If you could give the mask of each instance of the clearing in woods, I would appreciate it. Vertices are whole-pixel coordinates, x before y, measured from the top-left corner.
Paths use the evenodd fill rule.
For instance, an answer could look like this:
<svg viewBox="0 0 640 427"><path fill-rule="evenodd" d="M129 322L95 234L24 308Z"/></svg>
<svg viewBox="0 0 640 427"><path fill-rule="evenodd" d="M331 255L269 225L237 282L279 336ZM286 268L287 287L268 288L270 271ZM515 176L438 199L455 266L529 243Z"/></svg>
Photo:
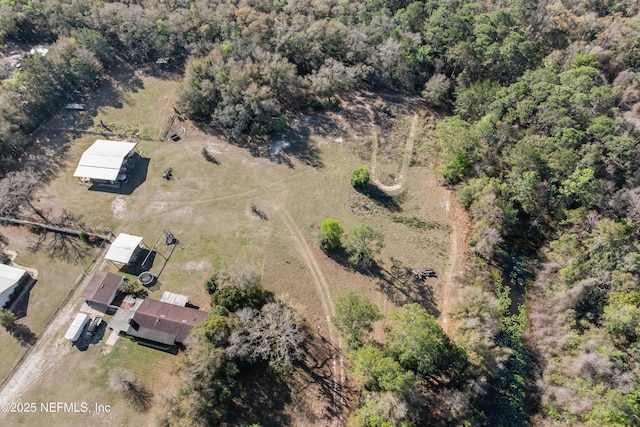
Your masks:
<svg viewBox="0 0 640 427"><path fill-rule="evenodd" d="M294 306L306 320L312 335L301 368L283 382L259 374L274 387L273 393L254 394L250 387L240 387L228 425L267 424L318 426L345 424L351 392L341 353L339 337L330 324L335 299L352 291L365 296L386 312L409 302L418 302L446 324L448 305L443 303L453 278L462 268L465 226L448 191L439 184L424 129L429 125L423 108L415 98L367 94L344 100L339 111L292 118L290 131L259 147L241 147L227 142L187 121L177 121L171 132L180 135L180 142L152 140L161 133L174 105L181 82L170 75L152 77L123 68L88 100L86 112L63 112L47 124L33 146L34 153L50 146L51 180L35 202L49 216L66 209L90 228L137 234L150 245L162 229L169 229L181 243L169 257L169 249L160 245L151 272L163 272L149 297L159 299L165 290L188 295L191 303L207 311L210 305L202 284L217 270L251 264L261 272L263 286ZM134 411L105 385L109 369L125 364L152 390L169 390L177 385L172 369L181 357L140 347L123 338L107 350L105 339L81 353L76 347L65 350L51 368L19 394L24 401L83 401L90 395L93 402L111 405L111 413L46 416L51 427L70 423L98 425L155 423L162 393L154 394L154 406L147 414ZM141 153L129 189L89 189L71 175L82 152L97 138L88 131L100 131L100 123L141 138L136 149ZM326 256L314 244L323 218L339 219L346 232L365 222L384 231L386 244L375 268L369 273L356 272L340 259ZM360 194L350 186L350 174L360 165L374 166L380 188L394 191ZM419 284L407 279L407 269L427 266L436 270L440 276ZM9 246L28 247L29 232L0 228L9 238ZM41 256L31 258L43 282L49 274L45 248L40 250ZM26 425L42 425L44 414L22 414L14 420ZM30 304L45 304L37 283ZM202 154L204 147L217 162L206 161ZM169 181L161 176L170 166L174 175ZM77 274L78 265L68 263L69 275ZM53 342L64 334L64 326L52 335ZM0 334L0 344L11 343L11 337ZM380 135L373 155L372 134ZM382 102L388 105L383 113L375 106ZM382 338L382 325L377 325L376 338ZM113 265L105 264L106 271L117 271ZM31 155L25 162L43 161ZM42 336L42 326L33 331ZM28 322L31 312L21 321Z"/></svg>

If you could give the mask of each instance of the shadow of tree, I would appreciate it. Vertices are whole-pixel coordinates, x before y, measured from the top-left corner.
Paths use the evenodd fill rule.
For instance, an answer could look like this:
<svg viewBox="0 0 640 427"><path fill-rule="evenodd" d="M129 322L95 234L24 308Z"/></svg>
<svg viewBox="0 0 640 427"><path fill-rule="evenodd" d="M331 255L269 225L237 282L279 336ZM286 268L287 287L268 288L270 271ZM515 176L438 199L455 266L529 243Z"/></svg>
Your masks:
<svg viewBox="0 0 640 427"><path fill-rule="evenodd" d="M31 243L29 250L34 253L43 248L49 251L49 257L52 259L57 259L75 264L84 258L88 253L91 243L83 241L79 236L62 231L52 231L42 228L35 228L34 230L37 234L37 239ZM47 224L61 229L78 230L91 230L81 221L79 217L65 210L64 209L58 217L43 216Z"/></svg>
<svg viewBox="0 0 640 427"><path fill-rule="evenodd" d="M181 81L184 75L186 62L182 60L178 60L176 61L171 61L165 64L158 64L158 63L146 65L142 71L145 75L164 80Z"/></svg>
<svg viewBox="0 0 640 427"><path fill-rule="evenodd" d="M25 347L33 345L37 342L37 336L32 332L28 326L20 323L16 323L16 324L8 329L9 334L17 340L21 346Z"/></svg>
<svg viewBox="0 0 640 427"><path fill-rule="evenodd" d="M137 381L131 384L130 388L125 391L125 397L132 407L139 411L144 412L148 412L151 407L153 403L153 394L151 390L150 390L141 383Z"/></svg>
<svg viewBox="0 0 640 427"><path fill-rule="evenodd" d="M377 283L378 289L388 297L392 302L398 306L402 306L411 303L418 303L431 315L438 317L440 313L437 307L432 287L426 283L414 279L411 269L402 265L398 259L391 258L391 266L390 271L381 270L378 276L380 280Z"/></svg>
<svg viewBox="0 0 640 427"><path fill-rule="evenodd" d="M84 259L88 252L88 246L76 236L72 236L65 233L57 232L43 232L39 233L37 240L31 243L28 249L32 252L37 252L43 248L48 251L49 258L54 260L56 259L75 264Z"/></svg>
<svg viewBox="0 0 640 427"><path fill-rule="evenodd" d="M228 426L244 426L256 423L263 427L291 425L291 419L285 408L292 400L291 389L278 373L265 364L257 364L241 370L237 377L238 395L233 399L229 413Z"/></svg>
<svg viewBox="0 0 640 427"><path fill-rule="evenodd" d="M347 408L349 400L347 396L351 391L346 385L342 387L336 380L332 372L334 357L342 352L324 337L316 334L310 334L310 338L305 342L304 351L304 357L298 365L306 375L299 382L299 392L312 385L319 387L320 398L314 404L322 405L315 412L308 415L310 421L318 422L318 414L322 415L327 424L332 420L339 419L343 416Z"/></svg>
<svg viewBox="0 0 640 427"><path fill-rule="evenodd" d="M284 151L304 164L316 168L322 168L325 166L321 159L320 151L318 147L314 144L310 138L311 134L308 127L300 125L295 125L282 135L281 139L290 143Z"/></svg>
<svg viewBox="0 0 640 427"><path fill-rule="evenodd" d="M342 131L326 117L315 121L325 124L311 128L306 125L309 118L304 119L296 118L291 120L290 126L285 132L264 136L250 136L244 135L236 139L227 136L224 131L208 120L196 120L192 123L202 132L225 140L232 144L247 150L253 157L268 159L275 163L285 165L292 169L296 168L291 158L296 159L306 165L317 168L321 168L325 166L321 159L321 154L319 149L311 139L312 132L324 134L323 132L334 134Z"/></svg>
<svg viewBox="0 0 640 427"><path fill-rule="evenodd" d="M370 184L363 188L355 188L358 192L366 196L382 207L392 212L397 213L403 211L400 203L404 200L405 194L404 192L397 195L390 195L382 190L374 184Z"/></svg>
<svg viewBox="0 0 640 427"><path fill-rule="evenodd" d="M332 251L326 253L326 255L344 268L345 270L359 273L364 275L371 276L379 276L381 269L374 259L373 264L369 268L365 268L354 264L349 260L349 256L344 247L339 247Z"/></svg>

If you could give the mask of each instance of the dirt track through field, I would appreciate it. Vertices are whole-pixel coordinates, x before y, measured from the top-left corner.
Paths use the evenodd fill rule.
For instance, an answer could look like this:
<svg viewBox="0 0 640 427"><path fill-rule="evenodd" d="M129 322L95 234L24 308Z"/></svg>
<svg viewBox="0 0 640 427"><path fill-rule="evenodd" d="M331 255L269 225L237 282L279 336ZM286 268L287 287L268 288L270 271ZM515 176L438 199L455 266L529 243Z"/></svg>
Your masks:
<svg viewBox="0 0 640 427"><path fill-rule="evenodd" d="M333 405L335 413L339 414L336 421L339 426L344 425L344 420L341 413L341 409L344 405L343 393L345 380L344 365L341 349L341 341L334 336L331 327L331 316L333 316L335 309L326 279L311 249L300 230L295 223L285 206L275 206L274 209L283 215L280 215L294 242L297 251L303 259L311 275L325 315L328 328L329 341L332 345Z"/></svg>
<svg viewBox="0 0 640 427"><path fill-rule="evenodd" d="M450 267L446 274L446 278L441 297L439 322L442 326L444 331L449 334L451 327L451 311L455 305L455 300L457 297L457 278L464 273L464 268L465 252L467 245L466 241L469 228L467 214L463 210L456 202L454 194L451 191L446 202L446 208L450 213L450 222L452 226L452 231L450 239Z"/></svg>
<svg viewBox="0 0 640 427"><path fill-rule="evenodd" d="M390 186L382 184L379 179L376 172L378 144L379 135L372 139L372 163L371 170L372 180L377 187L384 191L388 191L388 192L400 190L403 188L409 165L413 154L414 144L418 119L418 115L416 112L413 117L409 134L407 138L403 152L403 156L401 170L396 184Z"/></svg>

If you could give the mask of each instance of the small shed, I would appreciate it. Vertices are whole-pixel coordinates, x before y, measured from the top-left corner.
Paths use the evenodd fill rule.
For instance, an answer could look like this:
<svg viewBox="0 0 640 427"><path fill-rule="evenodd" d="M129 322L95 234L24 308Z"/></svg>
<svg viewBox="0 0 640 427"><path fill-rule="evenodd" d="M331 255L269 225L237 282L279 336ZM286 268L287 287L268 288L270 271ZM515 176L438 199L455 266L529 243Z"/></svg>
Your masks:
<svg viewBox="0 0 640 427"><path fill-rule="evenodd" d="M180 306L185 307L188 302L188 296L179 294L173 293L169 291L165 291L159 301Z"/></svg>
<svg viewBox="0 0 640 427"><path fill-rule="evenodd" d="M124 277L110 272L96 272L88 284L82 296L86 301L88 305L92 308L106 313L111 308L115 310L118 307L110 306L119 288L124 282Z"/></svg>
<svg viewBox="0 0 640 427"><path fill-rule="evenodd" d="M73 176L78 177L84 180L91 180L95 182L103 182L115 184L119 182L119 178L125 170L125 162L133 153L136 143L129 142L102 140L96 140L82 155L78 165Z"/></svg>
<svg viewBox="0 0 640 427"><path fill-rule="evenodd" d="M81 335L83 331L85 326L86 326L90 319L87 314L83 313L78 313L74 319L71 325L66 332L64 338L74 343Z"/></svg>
<svg viewBox="0 0 640 427"><path fill-rule="evenodd" d="M10 299L13 294L26 276L26 270L21 268L3 264L0 264L0 308L4 307Z"/></svg>
<svg viewBox="0 0 640 427"><path fill-rule="evenodd" d="M120 264L126 265L135 260L138 252L141 248L143 238L141 237L123 233L120 233L113 242L105 256L105 259Z"/></svg>

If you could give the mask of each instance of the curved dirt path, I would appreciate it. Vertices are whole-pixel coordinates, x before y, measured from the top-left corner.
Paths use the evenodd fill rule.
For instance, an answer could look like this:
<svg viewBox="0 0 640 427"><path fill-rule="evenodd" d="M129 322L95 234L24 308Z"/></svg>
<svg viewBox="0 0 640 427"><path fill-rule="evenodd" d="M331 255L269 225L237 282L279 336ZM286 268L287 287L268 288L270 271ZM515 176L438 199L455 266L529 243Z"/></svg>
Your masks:
<svg viewBox="0 0 640 427"><path fill-rule="evenodd" d="M379 179L376 172L378 144L378 136L374 137L372 143L372 161L371 172L372 180L377 187L384 191L390 192L400 190L403 188L409 166L413 153L416 130L418 119L418 114L414 113L409 134L406 141L403 156L401 170L396 184L390 186L382 184Z"/></svg>
<svg viewBox="0 0 640 427"><path fill-rule="evenodd" d="M332 356L333 396L334 411L337 406L344 406L344 401L342 393L344 388L345 378L344 363L341 350L341 341L333 335L331 325L331 317L336 312L326 279L310 247L285 206L274 206L275 210L280 213L279 217L282 218L287 229L292 237L297 251L303 259L311 275L325 315L328 329L329 341L333 347ZM337 424L341 426L344 425L344 419L340 413Z"/></svg>
<svg viewBox="0 0 640 427"><path fill-rule="evenodd" d="M15 262L16 259L18 255L18 253L12 250L4 249L3 251L6 256L8 256L11 261L11 266L24 269L25 270L29 273L35 281L38 277L39 273L37 269L30 267L20 265L16 263Z"/></svg>

